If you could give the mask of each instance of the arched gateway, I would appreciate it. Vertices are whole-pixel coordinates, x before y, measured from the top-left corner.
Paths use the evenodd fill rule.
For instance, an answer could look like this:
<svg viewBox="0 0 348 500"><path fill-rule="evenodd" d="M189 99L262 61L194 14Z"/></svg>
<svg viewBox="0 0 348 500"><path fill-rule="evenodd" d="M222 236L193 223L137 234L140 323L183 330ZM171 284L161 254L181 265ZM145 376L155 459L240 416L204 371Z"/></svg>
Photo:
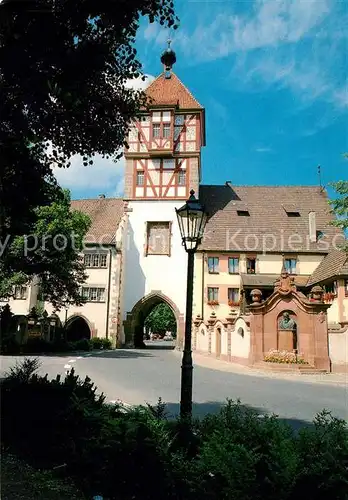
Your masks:
<svg viewBox="0 0 348 500"><path fill-rule="evenodd" d="M66 337L69 342L75 342L84 339L91 340L91 327L89 322L84 316L80 315L73 315L68 319L66 327Z"/></svg>
<svg viewBox="0 0 348 500"><path fill-rule="evenodd" d="M145 347L144 338L144 324L145 320L152 310L159 304L164 303L168 305L173 312L177 325L177 334L176 341L178 345L183 337L184 329L184 316L180 312L178 308L171 299L170 299L161 292L155 291L150 293L138 301L134 306L131 312L127 314L127 318L124 323L125 340L127 344L131 344L135 347Z"/></svg>

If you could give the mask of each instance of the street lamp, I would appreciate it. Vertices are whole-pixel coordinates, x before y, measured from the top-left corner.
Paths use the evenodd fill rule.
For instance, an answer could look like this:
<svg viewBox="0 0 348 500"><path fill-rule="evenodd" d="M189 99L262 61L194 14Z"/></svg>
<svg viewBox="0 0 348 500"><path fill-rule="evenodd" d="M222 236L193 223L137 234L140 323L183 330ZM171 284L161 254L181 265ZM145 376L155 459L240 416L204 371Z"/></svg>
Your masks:
<svg viewBox="0 0 348 500"><path fill-rule="evenodd" d="M202 239L207 219L207 215L204 208L194 196L194 191L190 190L190 196L185 205L178 209L175 208L183 245L188 255L187 285L186 300L185 332L184 345L181 372L181 390L180 413L181 418L186 419L190 419L192 415L192 373L193 369L191 344L192 336L192 313L193 291L194 259L194 255L198 246Z"/></svg>

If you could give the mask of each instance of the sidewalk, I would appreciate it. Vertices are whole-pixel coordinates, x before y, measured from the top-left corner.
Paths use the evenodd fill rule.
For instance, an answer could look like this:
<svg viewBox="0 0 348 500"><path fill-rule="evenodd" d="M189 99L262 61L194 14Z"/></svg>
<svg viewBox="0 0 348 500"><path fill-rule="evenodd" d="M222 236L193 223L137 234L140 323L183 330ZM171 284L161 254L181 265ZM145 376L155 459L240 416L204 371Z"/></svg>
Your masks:
<svg viewBox="0 0 348 500"><path fill-rule="evenodd" d="M205 354L198 354L193 351L193 364L206 368L243 375L255 377L272 378L280 380L291 380L295 382L314 383L330 385L342 385L348 387L348 373L335 373L307 374L276 372L269 372L265 370L256 369L233 363L217 359ZM175 355L181 357L182 353L179 351L175 350Z"/></svg>

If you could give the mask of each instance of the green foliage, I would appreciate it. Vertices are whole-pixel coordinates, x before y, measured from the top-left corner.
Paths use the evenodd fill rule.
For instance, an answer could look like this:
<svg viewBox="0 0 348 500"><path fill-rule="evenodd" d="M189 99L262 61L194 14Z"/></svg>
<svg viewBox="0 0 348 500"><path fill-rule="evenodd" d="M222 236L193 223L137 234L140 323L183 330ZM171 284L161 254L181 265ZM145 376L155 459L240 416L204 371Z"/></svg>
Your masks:
<svg viewBox="0 0 348 500"><path fill-rule="evenodd" d="M228 401L218 414L207 416L190 424L167 419L165 406L161 400L156 406L134 407L125 412L121 407L105 404L104 396L97 396L95 387L87 377L83 382L72 372L63 380L37 376L35 372L38 367L37 360L25 360L23 364L15 367L1 383L2 395L1 415L2 421L2 442L14 452L37 466L46 467L66 464L65 474L76 482L89 499L97 492L110 499L133 499L218 500L224 499L251 500L297 500L306 492L312 500L332 499L345 500L348 489L348 428L346 422L333 417L325 410L317 416L313 426L295 433L275 416L260 417L257 413L238 402Z"/></svg>
<svg viewBox="0 0 348 500"><path fill-rule="evenodd" d="M80 294L80 287L85 282L86 276L84 266L80 256L83 245L83 239L91 223L90 218L86 215L78 211L70 209L70 194L66 189L60 198L49 205L40 207L35 210L37 218L36 222L33 226L33 232L31 236L19 236L13 239L12 244L7 248L6 256L0 265L0 295L5 296L11 294L14 283L25 283L35 276L40 280L40 296L51 302L56 309L69 304L82 304L83 300Z"/></svg>
<svg viewBox="0 0 348 500"><path fill-rule="evenodd" d="M338 181L340 182L331 183L331 185L336 191L339 197L329 202L331 206L333 211L338 218L332 224L338 227L344 231L347 238L348 224L348 181ZM342 249L348 252L348 242L346 242ZM348 153L343 153L343 157L348 160Z"/></svg>
<svg viewBox="0 0 348 500"><path fill-rule="evenodd" d="M145 320L145 327L150 329L154 333L164 334L166 331L170 331L175 335L177 326L175 317L172 310L168 304L164 303L160 303L152 310Z"/></svg>
<svg viewBox="0 0 348 500"><path fill-rule="evenodd" d="M52 201L57 187L52 172L52 164L61 167L69 166L71 155L82 154L85 166L93 162L93 156L97 153L118 158L130 121L145 102L144 93L130 89L126 81L142 76L141 65L134 47L135 37L140 24L141 16L146 16L150 22L158 21L165 27L176 27L172 0L144 0L95 2L90 0L68 0L57 2L31 0L29 10L26 2L1 2L0 7L0 117L0 154L1 160L0 183L0 241L30 233L36 218L35 209Z"/></svg>

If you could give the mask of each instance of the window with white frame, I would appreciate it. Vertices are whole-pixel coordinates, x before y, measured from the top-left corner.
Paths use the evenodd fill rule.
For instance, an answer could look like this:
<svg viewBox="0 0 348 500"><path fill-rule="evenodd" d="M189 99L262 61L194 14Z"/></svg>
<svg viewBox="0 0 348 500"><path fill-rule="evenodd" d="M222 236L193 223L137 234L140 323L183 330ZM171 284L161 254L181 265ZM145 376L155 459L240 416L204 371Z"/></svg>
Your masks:
<svg viewBox="0 0 348 500"><path fill-rule="evenodd" d="M84 264L86 268L106 268L107 266L107 254L103 253L86 253L84 256Z"/></svg>
<svg viewBox="0 0 348 500"><path fill-rule="evenodd" d="M217 257L208 257L208 272L211 274L215 274L219 273L219 258Z"/></svg>
<svg viewBox="0 0 348 500"><path fill-rule="evenodd" d="M82 295L85 300L89 302L104 302L105 300L105 288L99 287L83 287L82 290Z"/></svg>
<svg viewBox="0 0 348 500"><path fill-rule="evenodd" d="M239 258L237 257L230 257L228 260L228 266L229 274L238 274L239 272Z"/></svg>
<svg viewBox="0 0 348 500"><path fill-rule="evenodd" d="M136 172L136 185L139 186L143 186L144 184L144 171L140 170Z"/></svg>
<svg viewBox="0 0 348 500"><path fill-rule="evenodd" d="M219 299L219 288L217 287L208 287L208 303L218 303Z"/></svg>
<svg viewBox="0 0 348 500"><path fill-rule="evenodd" d="M186 184L186 171L184 170L179 170L178 173L178 185L181 186L185 186Z"/></svg>
<svg viewBox="0 0 348 500"><path fill-rule="evenodd" d="M240 297L240 295L239 288L228 288L228 299L229 305L239 305Z"/></svg>

